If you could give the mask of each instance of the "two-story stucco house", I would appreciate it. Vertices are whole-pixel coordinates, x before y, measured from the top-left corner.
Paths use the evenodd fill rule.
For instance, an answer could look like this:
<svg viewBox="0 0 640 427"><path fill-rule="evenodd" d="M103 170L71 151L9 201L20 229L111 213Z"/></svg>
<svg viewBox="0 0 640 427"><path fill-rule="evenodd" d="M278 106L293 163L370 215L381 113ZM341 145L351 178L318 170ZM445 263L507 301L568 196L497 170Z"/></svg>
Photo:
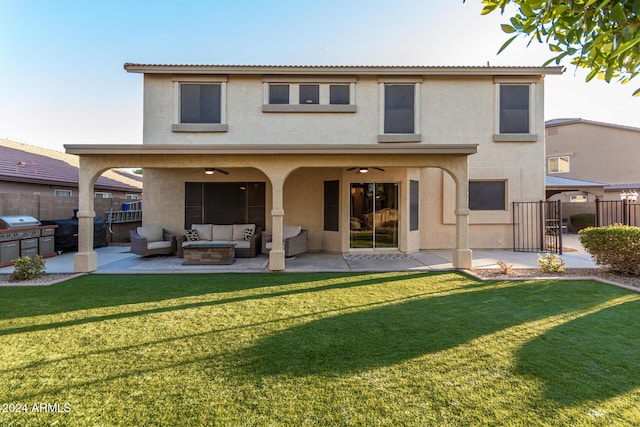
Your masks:
<svg viewBox="0 0 640 427"><path fill-rule="evenodd" d="M167 65L124 64L127 71L144 75L144 136L143 145L67 145L67 152L80 155L84 198L79 209L81 246L75 260L77 271L95 271L97 256L91 249L92 185L101 171L111 167L144 167L145 208L142 223L160 225L178 235L195 223L225 221L255 222L273 235L273 247L269 255L269 268L275 272L286 268L281 236L284 224L300 225L309 231L308 250L337 253L384 252L408 253L426 249L452 249L454 266L465 269L471 266L471 248L509 248L512 244L511 202L543 200L545 187L544 146L544 76L562 74L563 67L432 67ZM228 173L204 174L211 167Z"/></svg>

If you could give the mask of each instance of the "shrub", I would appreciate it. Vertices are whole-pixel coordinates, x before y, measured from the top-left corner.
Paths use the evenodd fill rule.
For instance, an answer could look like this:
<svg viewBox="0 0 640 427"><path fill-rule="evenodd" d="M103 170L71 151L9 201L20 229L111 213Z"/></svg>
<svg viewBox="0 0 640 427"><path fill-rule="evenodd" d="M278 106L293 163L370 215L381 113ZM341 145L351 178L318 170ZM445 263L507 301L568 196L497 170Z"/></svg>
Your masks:
<svg viewBox="0 0 640 427"><path fill-rule="evenodd" d="M608 267L611 271L625 275L636 276L640 276L640 227L634 227L615 224L609 226L583 229L578 234L581 243L585 249L592 257L595 262L599 265Z"/></svg>
<svg viewBox="0 0 640 427"><path fill-rule="evenodd" d="M37 255L32 257L26 256L19 258L14 261L14 271L11 276L11 280L32 280L45 274L45 261L43 257Z"/></svg>
<svg viewBox="0 0 640 427"><path fill-rule="evenodd" d="M550 253L546 253L545 257L538 256L538 263L542 271L548 273L552 272L559 273L563 273L565 270L565 264L561 257L555 254Z"/></svg>
<svg viewBox="0 0 640 427"><path fill-rule="evenodd" d="M571 224L578 230L581 230L587 227L591 227L595 226L595 214L589 213L583 213L579 214L571 215L570 220Z"/></svg>

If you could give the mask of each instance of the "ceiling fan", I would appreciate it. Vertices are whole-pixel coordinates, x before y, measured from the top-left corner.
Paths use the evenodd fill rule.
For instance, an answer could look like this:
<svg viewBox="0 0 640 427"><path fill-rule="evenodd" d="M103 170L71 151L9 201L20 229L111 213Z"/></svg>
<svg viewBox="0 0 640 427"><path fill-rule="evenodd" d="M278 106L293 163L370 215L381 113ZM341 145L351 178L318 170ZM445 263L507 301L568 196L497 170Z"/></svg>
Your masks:
<svg viewBox="0 0 640 427"><path fill-rule="evenodd" d="M221 169L215 168L205 168L205 174L210 175L211 175L217 172L218 172L228 176L229 172Z"/></svg>
<svg viewBox="0 0 640 427"><path fill-rule="evenodd" d="M370 170L368 169L374 169L383 172L385 172L385 170L381 168L377 167L354 167L350 168L347 168L347 171L351 171L356 170L359 172L357 173L366 173Z"/></svg>

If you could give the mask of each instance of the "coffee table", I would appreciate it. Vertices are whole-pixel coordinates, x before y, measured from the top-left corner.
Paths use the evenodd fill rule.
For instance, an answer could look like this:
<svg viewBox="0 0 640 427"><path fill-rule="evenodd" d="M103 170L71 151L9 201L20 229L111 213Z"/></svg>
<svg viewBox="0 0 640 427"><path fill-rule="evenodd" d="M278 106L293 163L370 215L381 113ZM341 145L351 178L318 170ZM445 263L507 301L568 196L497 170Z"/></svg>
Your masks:
<svg viewBox="0 0 640 427"><path fill-rule="evenodd" d="M235 263L235 244L209 243L203 243L201 244L195 243L184 245L183 250L183 265L227 265Z"/></svg>

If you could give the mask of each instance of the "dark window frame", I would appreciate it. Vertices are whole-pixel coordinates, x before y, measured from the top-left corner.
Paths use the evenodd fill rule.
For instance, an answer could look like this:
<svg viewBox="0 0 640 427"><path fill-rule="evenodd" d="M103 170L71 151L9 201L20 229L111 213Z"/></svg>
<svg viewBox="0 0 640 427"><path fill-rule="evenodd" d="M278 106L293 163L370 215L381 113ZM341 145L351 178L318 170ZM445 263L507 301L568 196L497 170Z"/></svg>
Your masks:
<svg viewBox="0 0 640 427"><path fill-rule="evenodd" d="M222 84L218 83L180 83L180 112L179 123L184 124L222 124Z"/></svg>
<svg viewBox="0 0 640 427"><path fill-rule="evenodd" d="M416 85L412 84L389 83L384 85L384 134L414 134L416 127L415 119L416 107L415 103Z"/></svg>
<svg viewBox="0 0 640 427"><path fill-rule="evenodd" d="M507 180L474 180L469 182L469 209L476 211L507 211Z"/></svg>
<svg viewBox="0 0 640 427"><path fill-rule="evenodd" d="M530 114L531 106L530 84L500 84L499 101L499 130L500 134L531 134Z"/></svg>
<svg viewBox="0 0 640 427"><path fill-rule="evenodd" d="M269 84L269 105L283 105L290 104L290 84ZM281 93L276 93L280 90L284 91Z"/></svg>
<svg viewBox="0 0 640 427"><path fill-rule="evenodd" d="M320 86L317 84L301 84L298 86L299 90L299 105L318 105L320 102Z"/></svg>
<svg viewBox="0 0 640 427"><path fill-rule="evenodd" d="M330 98L329 103L331 105L349 105L351 101L350 88L350 84L330 84L329 87ZM339 93L345 91L346 88L346 93Z"/></svg>

